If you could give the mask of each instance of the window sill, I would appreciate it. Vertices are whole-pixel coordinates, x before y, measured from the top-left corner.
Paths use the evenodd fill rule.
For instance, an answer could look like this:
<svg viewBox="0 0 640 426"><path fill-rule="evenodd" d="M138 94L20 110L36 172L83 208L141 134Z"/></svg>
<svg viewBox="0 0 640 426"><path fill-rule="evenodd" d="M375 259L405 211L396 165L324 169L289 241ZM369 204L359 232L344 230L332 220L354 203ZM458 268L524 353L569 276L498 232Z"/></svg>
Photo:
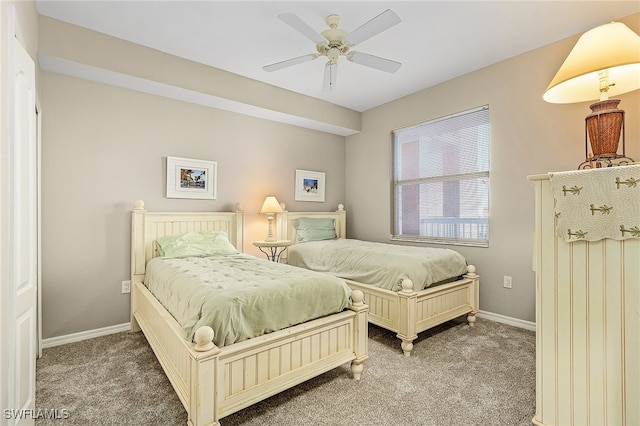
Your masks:
<svg viewBox="0 0 640 426"><path fill-rule="evenodd" d="M414 236L400 235L396 236L392 235L389 239L393 241L406 242L420 243L425 244L435 244L448 245L465 246L487 248L489 247L489 240L474 240L452 239L442 238L420 237Z"/></svg>

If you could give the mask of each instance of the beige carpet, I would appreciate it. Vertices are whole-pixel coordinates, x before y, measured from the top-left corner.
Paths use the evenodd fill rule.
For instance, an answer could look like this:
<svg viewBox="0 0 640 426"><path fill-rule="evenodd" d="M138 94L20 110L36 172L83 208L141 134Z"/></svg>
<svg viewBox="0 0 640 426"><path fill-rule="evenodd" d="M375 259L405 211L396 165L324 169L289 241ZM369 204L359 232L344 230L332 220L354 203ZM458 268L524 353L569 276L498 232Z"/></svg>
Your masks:
<svg viewBox="0 0 640 426"><path fill-rule="evenodd" d="M405 358L393 333L375 326L369 326L370 339L369 344L370 359L366 361L362 381L353 381L348 364L220 420L222 425L411 425L460 426L480 425L529 426L534 413L535 403L535 332L480 319L473 328L461 321L453 321L421 334L416 341L412 357ZM68 410L69 418L54 420L38 419L35 425L186 425L186 413L141 333L119 333L103 337L47 349L37 364L36 408L44 410Z"/></svg>

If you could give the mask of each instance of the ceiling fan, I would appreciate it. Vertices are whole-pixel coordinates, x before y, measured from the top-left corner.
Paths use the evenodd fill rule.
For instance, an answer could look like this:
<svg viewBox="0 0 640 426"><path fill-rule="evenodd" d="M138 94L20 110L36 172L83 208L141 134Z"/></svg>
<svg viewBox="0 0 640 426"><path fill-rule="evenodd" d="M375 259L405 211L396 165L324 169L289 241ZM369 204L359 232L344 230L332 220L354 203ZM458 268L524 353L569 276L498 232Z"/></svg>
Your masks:
<svg viewBox="0 0 640 426"><path fill-rule="evenodd" d="M317 32L293 13L286 13L277 16L283 21L315 43L317 52L264 66L265 71L270 72L309 61L325 55L328 59L325 68L323 91L330 91L335 88L337 73L337 62L340 56L345 56L349 61L391 73L395 72L400 68L401 63L365 53L349 50L354 46L363 42L385 30L397 24L401 21L399 17L394 11L388 9L350 33L340 28L341 17L337 15L330 15L324 19L329 28L321 33Z"/></svg>

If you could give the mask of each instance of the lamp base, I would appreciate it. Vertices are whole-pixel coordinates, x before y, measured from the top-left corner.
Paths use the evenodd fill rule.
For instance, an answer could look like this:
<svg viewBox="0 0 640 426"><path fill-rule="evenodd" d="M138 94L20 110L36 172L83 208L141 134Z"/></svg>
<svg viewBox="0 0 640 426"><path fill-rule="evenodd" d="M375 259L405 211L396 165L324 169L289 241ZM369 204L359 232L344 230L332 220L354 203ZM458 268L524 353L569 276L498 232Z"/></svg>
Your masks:
<svg viewBox="0 0 640 426"><path fill-rule="evenodd" d="M582 163L578 167L579 170L586 169L603 168L608 167L628 165L629 164L634 163L634 159L621 155L616 155L618 156L610 157L588 158Z"/></svg>
<svg viewBox="0 0 640 426"><path fill-rule="evenodd" d="M269 242L277 241L273 234L272 225L274 214L272 213L267 213L268 223L268 232L267 236L264 241Z"/></svg>
<svg viewBox="0 0 640 426"><path fill-rule="evenodd" d="M618 155L617 152L624 121L624 111L617 108L620 101L619 99L609 99L591 104L590 106L592 113L585 118L586 131L591 146L592 154L586 157L601 158L614 158Z"/></svg>

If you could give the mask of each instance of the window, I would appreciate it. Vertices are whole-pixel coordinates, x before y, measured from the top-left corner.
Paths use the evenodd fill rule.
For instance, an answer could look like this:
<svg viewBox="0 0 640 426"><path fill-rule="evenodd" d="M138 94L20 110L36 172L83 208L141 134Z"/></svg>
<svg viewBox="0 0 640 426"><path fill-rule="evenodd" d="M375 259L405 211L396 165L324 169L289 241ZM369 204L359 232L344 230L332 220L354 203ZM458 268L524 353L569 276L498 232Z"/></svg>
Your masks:
<svg viewBox="0 0 640 426"><path fill-rule="evenodd" d="M489 106L483 107L393 131L393 192L394 206L392 239L420 241L489 247L489 143L490 139Z"/></svg>

